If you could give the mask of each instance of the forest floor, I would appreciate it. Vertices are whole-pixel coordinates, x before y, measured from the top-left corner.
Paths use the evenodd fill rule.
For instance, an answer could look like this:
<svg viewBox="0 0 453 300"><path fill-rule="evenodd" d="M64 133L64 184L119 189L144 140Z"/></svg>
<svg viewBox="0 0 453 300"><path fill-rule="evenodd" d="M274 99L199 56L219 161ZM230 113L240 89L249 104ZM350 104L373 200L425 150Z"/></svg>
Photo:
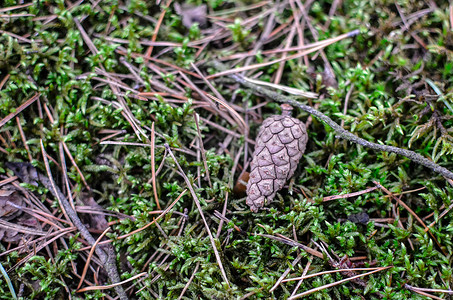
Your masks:
<svg viewBox="0 0 453 300"><path fill-rule="evenodd" d="M153 1L35 1L22 3L6 0L0 8L0 299L298 299L450 299L452 294L453 214L453 118L453 9L447 1L417 0L386 1L376 0L189 1L183 4L171 0ZM293 116L307 125L308 144L294 175L264 208L255 213L246 205L246 183L259 126L267 117L281 113L280 102L294 101ZM349 142L341 132L352 133Z"/></svg>

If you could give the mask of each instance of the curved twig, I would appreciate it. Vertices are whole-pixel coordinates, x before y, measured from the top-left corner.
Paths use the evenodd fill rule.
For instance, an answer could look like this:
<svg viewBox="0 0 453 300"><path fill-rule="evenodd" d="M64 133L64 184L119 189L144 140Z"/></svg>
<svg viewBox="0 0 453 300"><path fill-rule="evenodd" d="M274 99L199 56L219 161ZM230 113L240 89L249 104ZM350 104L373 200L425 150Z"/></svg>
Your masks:
<svg viewBox="0 0 453 300"><path fill-rule="evenodd" d="M445 177L453 180L453 172L437 164L413 151L392 146L378 144L365 140L342 128L342 127L327 116L319 111L311 107L298 102L292 98L282 95L263 87L259 86L247 81L241 76L233 74L229 76L242 85L252 90L254 93L262 95L281 103L287 103L293 106L298 107L307 113L311 114L334 130L338 138L345 139L365 147L376 150L395 153L406 157L415 162L424 166ZM214 64L220 70L224 69L223 65L215 61Z"/></svg>

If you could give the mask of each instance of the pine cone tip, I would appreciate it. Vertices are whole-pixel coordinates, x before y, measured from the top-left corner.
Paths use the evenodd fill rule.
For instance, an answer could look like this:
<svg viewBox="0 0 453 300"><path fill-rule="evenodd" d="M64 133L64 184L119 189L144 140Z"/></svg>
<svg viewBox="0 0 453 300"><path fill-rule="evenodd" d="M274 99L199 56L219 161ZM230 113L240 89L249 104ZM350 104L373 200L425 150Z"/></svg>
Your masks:
<svg viewBox="0 0 453 300"><path fill-rule="evenodd" d="M291 105L285 103L280 106L282 110L282 115L289 116L291 116L293 108Z"/></svg>

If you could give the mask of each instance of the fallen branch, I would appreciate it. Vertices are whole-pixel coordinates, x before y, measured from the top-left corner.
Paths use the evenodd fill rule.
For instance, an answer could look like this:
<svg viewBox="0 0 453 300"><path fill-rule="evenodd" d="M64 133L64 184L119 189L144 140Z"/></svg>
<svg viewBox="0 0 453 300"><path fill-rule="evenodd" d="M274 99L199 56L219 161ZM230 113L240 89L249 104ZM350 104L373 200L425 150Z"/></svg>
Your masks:
<svg viewBox="0 0 453 300"><path fill-rule="evenodd" d="M395 153L404 156L417 163L422 165L447 178L453 179L453 172L437 164L413 151L392 146L378 144L365 140L342 128L342 127L327 116L319 111L307 105L302 104L291 98L280 94L266 88L259 86L248 81L240 75L233 74L229 76L242 85L252 90L255 94L259 94L278 102L287 103L300 109L314 116L319 120L326 124L333 129L337 136L336 137L348 140L362 146L376 150ZM214 66L221 71L227 69L224 65L218 62L213 62Z"/></svg>
<svg viewBox="0 0 453 300"><path fill-rule="evenodd" d="M46 152L42 140L40 141L41 149L48 177L43 174L39 173L33 166L29 165L28 168L30 171L31 176L24 177L22 180L30 184L40 181L44 187L47 188L58 201L63 212L78 230L83 238L94 248L106 271L110 280L114 286L116 292L121 300L127 300L128 298L126 293L121 285L117 285L120 281L120 277L117 270L116 261L116 255L113 246L109 245L102 247L96 247L97 242L82 222L60 189L55 183L52 176ZM8 167L19 177L23 177L18 170L12 163Z"/></svg>
<svg viewBox="0 0 453 300"><path fill-rule="evenodd" d="M120 277L117 270L116 261L116 256L112 246L108 245L102 249L100 247L96 247L97 242L96 241L82 222L64 195L53 180L43 141L41 139L40 144L46 169L48 176L47 178L41 174L39 174L39 180L54 196L59 202L63 211L67 214L74 225L79 231L83 238L93 247L95 247L95 251L103 264L109 278L113 284L120 282ZM122 286L120 285L115 286L115 290L121 300L127 300L128 298Z"/></svg>

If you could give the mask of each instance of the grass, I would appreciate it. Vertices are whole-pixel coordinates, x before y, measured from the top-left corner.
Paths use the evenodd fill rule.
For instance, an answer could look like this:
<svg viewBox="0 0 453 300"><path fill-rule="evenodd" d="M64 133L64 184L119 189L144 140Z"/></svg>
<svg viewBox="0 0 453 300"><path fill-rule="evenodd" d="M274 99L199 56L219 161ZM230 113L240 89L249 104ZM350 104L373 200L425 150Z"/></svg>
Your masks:
<svg viewBox="0 0 453 300"><path fill-rule="evenodd" d="M0 277L0 299L110 299L117 296L118 288L101 288L112 284L111 273L83 235L61 201L70 203L94 239L110 228L97 246L114 255L120 279L129 299L294 299L305 295L309 299L449 299L452 280L452 207L453 182L405 157L374 150L336 138L334 130L297 108L293 114L308 124L309 143L295 175L265 210L252 214L245 202L245 190L238 179L248 168L257 131L263 119L280 111L279 104L237 83L211 63L215 58L228 68L253 79L268 82L288 87L320 95L315 99L291 96L299 102L316 108L350 132L370 142L409 149L453 171L453 73L453 13L447 2L402 0L394 2L380 0L306 1L290 0L277 3L262 1L188 1L194 7L206 5L206 14L171 1L104 1L96 2L36 1L19 4L6 0L0 12L0 264L6 271ZM348 36L309 52L318 43L358 29L357 36ZM47 181L51 176L65 198L59 199Z"/></svg>

